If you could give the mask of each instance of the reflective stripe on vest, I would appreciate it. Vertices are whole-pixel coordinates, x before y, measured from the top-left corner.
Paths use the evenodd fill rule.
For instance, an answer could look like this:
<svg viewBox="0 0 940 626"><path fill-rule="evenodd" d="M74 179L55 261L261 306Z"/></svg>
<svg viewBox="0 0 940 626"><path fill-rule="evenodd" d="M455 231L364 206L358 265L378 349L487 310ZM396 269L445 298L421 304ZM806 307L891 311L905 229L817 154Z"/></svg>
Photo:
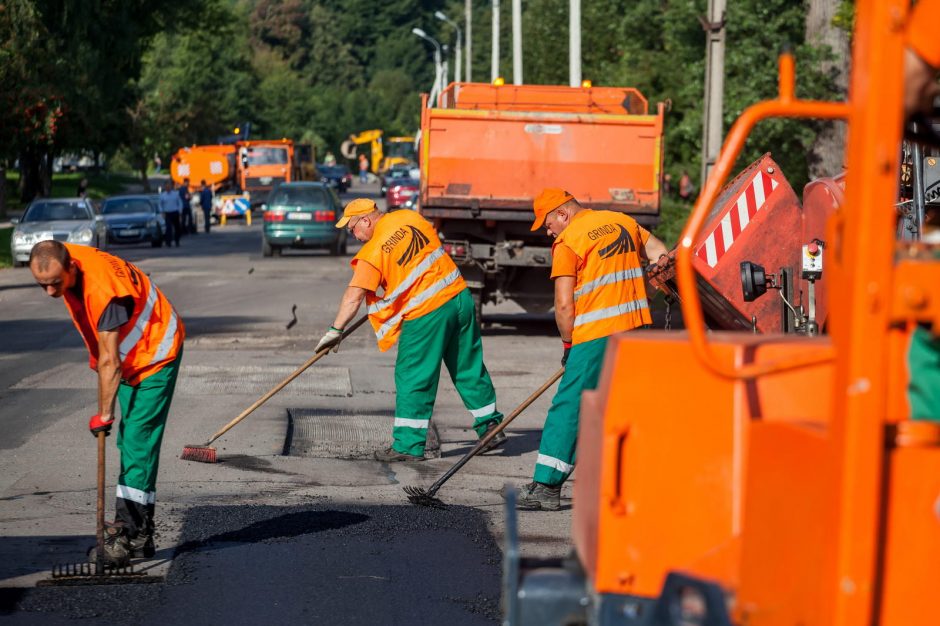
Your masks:
<svg viewBox="0 0 940 626"><path fill-rule="evenodd" d="M574 322L575 327L633 312L643 309L648 309L648 301L645 298L641 299L577 315Z"/></svg>
<svg viewBox="0 0 940 626"><path fill-rule="evenodd" d="M434 283L425 290L410 299L408 308L404 309L384 323L376 331L377 340L380 340L399 323L404 315L409 311L414 309L456 281L461 277L459 269L456 269L448 275Z"/></svg>
<svg viewBox="0 0 940 626"><path fill-rule="evenodd" d="M574 299L577 300L583 295L588 293L600 287L630 280L643 276L643 270L639 268L619 271L604 275L581 286L582 287L574 292Z"/></svg>
<svg viewBox="0 0 940 626"><path fill-rule="evenodd" d="M167 357L175 342L175 336L178 323L176 312L172 311L170 319L163 337L153 358L151 364L162 360Z"/></svg>
<svg viewBox="0 0 940 626"><path fill-rule="evenodd" d="M368 313L373 314L377 313L390 305L405 292L412 287L433 264L444 255L444 251L441 246L431 253L420 263L415 267L394 291L368 307Z"/></svg>
<svg viewBox="0 0 940 626"><path fill-rule="evenodd" d="M144 307L137 319L134 326L121 342L119 349L122 362L136 345L143 336L149 325L157 298L156 290L151 282L149 288L147 299Z"/></svg>

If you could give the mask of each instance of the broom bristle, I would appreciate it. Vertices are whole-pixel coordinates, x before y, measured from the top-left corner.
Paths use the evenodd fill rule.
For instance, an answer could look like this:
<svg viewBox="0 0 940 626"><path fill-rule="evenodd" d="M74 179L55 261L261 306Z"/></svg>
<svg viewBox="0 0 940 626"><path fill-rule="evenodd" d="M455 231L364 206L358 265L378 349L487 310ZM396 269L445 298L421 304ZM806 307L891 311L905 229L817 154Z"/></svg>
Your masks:
<svg viewBox="0 0 940 626"><path fill-rule="evenodd" d="M188 445L190 446L184 446L182 454L180 458L186 460L207 463L217 463L217 453L215 448L207 446Z"/></svg>

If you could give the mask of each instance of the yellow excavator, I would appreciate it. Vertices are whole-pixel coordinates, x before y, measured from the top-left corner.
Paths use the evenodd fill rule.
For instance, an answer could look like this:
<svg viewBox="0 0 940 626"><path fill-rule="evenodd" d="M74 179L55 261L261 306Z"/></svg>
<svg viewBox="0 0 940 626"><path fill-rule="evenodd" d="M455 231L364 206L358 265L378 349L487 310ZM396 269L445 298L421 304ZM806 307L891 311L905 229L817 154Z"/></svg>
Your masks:
<svg viewBox="0 0 940 626"><path fill-rule="evenodd" d="M348 159L355 159L357 155L357 145L369 144L371 156L370 163L370 170L379 175L383 174L396 164L405 164L415 162L415 136L404 136L390 137L383 140L383 131L376 129L363 131L350 136L341 146L341 154Z"/></svg>

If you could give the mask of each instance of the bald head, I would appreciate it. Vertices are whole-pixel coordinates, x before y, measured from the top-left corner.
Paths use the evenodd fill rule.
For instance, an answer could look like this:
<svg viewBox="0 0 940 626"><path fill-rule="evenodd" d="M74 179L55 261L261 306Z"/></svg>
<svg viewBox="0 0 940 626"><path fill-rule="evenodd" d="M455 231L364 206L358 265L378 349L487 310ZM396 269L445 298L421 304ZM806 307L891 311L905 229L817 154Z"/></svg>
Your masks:
<svg viewBox="0 0 940 626"><path fill-rule="evenodd" d="M70 256L68 250L65 245L57 241L48 240L37 243L33 247L30 254L29 265L43 271L49 270L51 262L55 261L64 269L68 269L70 265Z"/></svg>
<svg viewBox="0 0 940 626"><path fill-rule="evenodd" d="M76 284L78 276L77 266L72 263L67 248L59 242L53 241L43 241L35 245L31 250L29 266L32 273L37 282L51 297L56 298L62 297L66 289L72 288Z"/></svg>

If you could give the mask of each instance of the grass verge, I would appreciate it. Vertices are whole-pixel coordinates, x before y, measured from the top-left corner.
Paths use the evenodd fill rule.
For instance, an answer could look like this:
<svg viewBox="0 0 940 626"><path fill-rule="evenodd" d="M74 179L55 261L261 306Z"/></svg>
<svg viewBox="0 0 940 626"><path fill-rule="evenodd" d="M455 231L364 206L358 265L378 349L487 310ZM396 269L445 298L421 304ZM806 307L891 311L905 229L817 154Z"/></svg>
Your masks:
<svg viewBox="0 0 940 626"><path fill-rule="evenodd" d="M6 228L0 228L0 268L8 267L12 267L11 242L11 238L13 230L11 226Z"/></svg>

